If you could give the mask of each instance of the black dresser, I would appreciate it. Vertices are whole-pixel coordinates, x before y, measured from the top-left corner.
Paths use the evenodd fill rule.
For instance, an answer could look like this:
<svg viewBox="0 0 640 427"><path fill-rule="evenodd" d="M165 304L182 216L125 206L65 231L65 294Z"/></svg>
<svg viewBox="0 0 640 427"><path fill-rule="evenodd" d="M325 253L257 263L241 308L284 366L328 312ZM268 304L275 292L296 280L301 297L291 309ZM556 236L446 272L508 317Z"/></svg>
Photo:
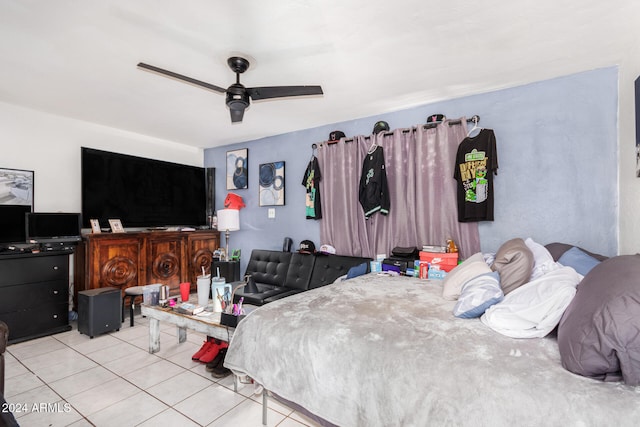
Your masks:
<svg viewBox="0 0 640 427"><path fill-rule="evenodd" d="M52 251L50 252L13 254L0 256L0 320L4 321L9 327L9 343L15 343L60 332L66 331L71 329L68 318L69 298L69 258L73 251Z"/></svg>

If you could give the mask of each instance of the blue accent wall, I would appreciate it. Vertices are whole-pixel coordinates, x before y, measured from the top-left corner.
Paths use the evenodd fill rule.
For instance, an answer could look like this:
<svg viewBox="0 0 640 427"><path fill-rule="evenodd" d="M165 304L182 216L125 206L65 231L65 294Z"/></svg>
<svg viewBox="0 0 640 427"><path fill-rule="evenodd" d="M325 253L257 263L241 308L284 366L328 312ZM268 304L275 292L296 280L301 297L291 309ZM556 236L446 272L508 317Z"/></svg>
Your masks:
<svg viewBox="0 0 640 427"><path fill-rule="evenodd" d="M244 271L251 250L255 248L280 250L285 236L294 239L294 250L301 240L310 239L320 246L319 235L319 223L305 219L305 191L301 184L304 171L312 153L311 144L326 140L331 130L342 130L348 136L370 134L376 120L386 120L392 129L414 126L425 122L428 114L443 113L449 118L481 116L480 126L495 130L499 164L498 175L495 179L495 221L479 223L482 252L495 252L504 241L516 237L530 237L543 244L556 241L574 244L605 255L615 255L617 250L618 203L617 160L618 121L617 117L618 91L618 67L608 67L507 89L433 103L394 112L206 150L204 161L205 167L216 167L216 208L221 209L226 193L226 151L241 148L249 148L249 189L233 191L243 197L247 207L241 210L241 230L231 234L231 248L240 248L243 254L242 271ZM258 164L275 161L286 161L286 206L275 207L276 219L267 219L267 207L258 207Z"/></svg>

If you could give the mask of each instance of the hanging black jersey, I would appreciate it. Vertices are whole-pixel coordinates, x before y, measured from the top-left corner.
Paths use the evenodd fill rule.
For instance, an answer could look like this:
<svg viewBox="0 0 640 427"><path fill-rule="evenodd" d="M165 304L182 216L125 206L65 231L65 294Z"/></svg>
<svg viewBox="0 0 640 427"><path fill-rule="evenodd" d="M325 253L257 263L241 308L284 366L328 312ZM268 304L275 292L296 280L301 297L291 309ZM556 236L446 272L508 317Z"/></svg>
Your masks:
<svg viewBox="0 0 640 427"><path fill-rule="evenodd" d="M364 160L362 170L359 187L359 201L363 208L366 220L375 213L379 212L384 215L388 214L390 206L390 202L383 150L383 148L376 145L367 154Z"/></svg>
<svg viewBox="0 0 640 427"><path fill-rule="evenodd" d="M474 137L467 137L460 144L457 151L454 177L458 182L457 192L458 212L458 218L459 222L494 221L494 209L493 176L497 174L498 165L495 134L492 129L482 129L479 134Z"/></svg>
<svg viewBox="0 0 640 427"><path fill-rule="evenodd" d="M322 217L320 192L319 189L319 182L321 178L320 170L317 158L316 156L312 156L303 178L302 183L306 190L305 202L306 208L306 219L321 219Z"/></svg>

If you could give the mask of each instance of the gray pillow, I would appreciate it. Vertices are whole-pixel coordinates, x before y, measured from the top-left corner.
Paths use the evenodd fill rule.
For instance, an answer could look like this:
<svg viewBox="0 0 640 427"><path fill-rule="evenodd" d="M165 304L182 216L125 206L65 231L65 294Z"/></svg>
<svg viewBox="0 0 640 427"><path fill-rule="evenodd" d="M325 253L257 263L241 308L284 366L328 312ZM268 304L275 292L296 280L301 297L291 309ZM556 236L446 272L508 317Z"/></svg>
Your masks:
<svg viewBox="0 0 640 427"><path fill-rule="evenodd" d="M500 274L500 283L504 294L506 295L520 286L528 282L531 276L534 263L534 255L521 238L515 238L506 242L501 246L496 254L492 269Z"/></svg>
<svg viewBox="0 0 640 427"><path fill-rule="evenodd" d="M563 365L567 370L588 377L608 381L622 381L631 386L640 386L640 342L637 335L640 327L640 255L628 255L613 257L595 266L579 284L576 295L565 311L558 328L558 344Z"/></svg>
<svg viewBox="0 0 640 427"><path fill-rule="evenodd" d="M574 246L569 244L563 243L556 242L545 245L545 247L553 257L554 261L558 261L563 254ZM582 248L577 247L582 251L600 261L608 260L608 257L606 256L590 252Z"/></svg>

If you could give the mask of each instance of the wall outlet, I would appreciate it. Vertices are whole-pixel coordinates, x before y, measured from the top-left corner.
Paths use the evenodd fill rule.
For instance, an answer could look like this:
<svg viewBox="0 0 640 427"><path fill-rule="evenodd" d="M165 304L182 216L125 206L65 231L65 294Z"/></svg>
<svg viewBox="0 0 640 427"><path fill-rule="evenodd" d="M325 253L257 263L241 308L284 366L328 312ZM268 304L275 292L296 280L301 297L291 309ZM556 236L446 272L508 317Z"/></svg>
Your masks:
<svg viewBox="0 0 640 427"><path fill-rule="evenodd" d="M275 217L275 208L269 208L268 211L268 218L270 219L274 219Z"/></svg>

